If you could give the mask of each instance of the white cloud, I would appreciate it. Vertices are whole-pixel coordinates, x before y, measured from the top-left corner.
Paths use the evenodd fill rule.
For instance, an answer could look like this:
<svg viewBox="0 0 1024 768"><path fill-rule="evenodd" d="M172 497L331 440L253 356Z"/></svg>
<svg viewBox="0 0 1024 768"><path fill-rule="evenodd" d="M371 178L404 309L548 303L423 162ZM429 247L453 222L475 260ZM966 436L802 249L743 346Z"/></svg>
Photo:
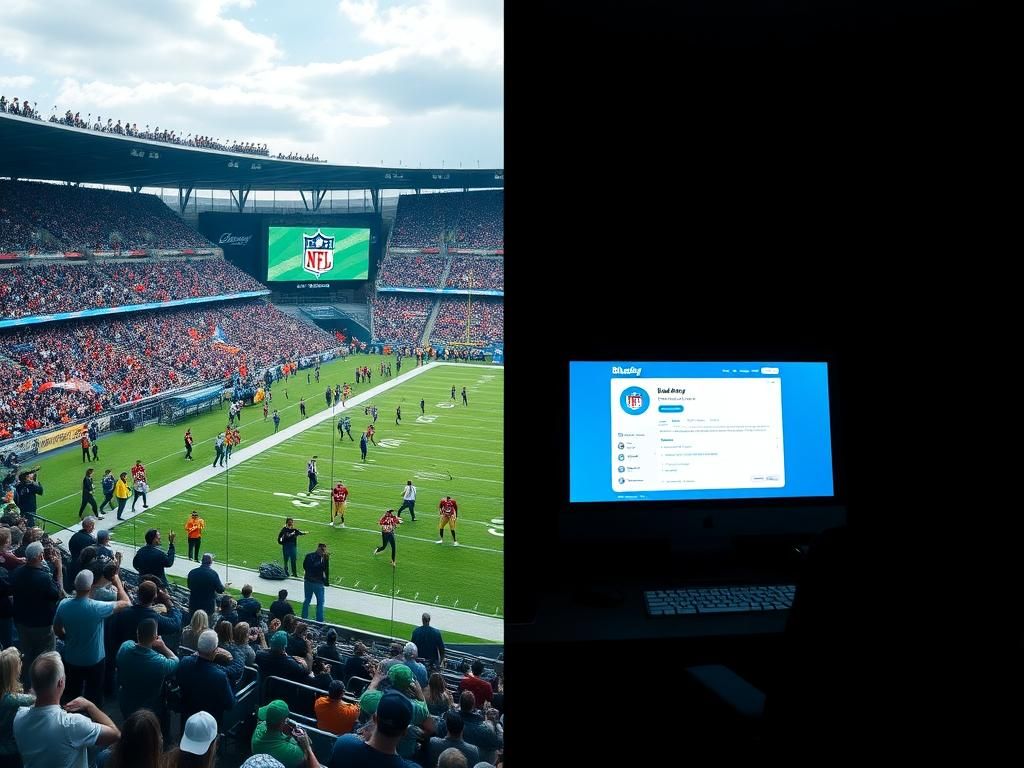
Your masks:
<svg viewBox="0 0 1024 768"><path fill-rule="evenodd" d="M21 89L31 87L35 81L35 77L24 75L16 76L0 76L0 88L5 89Z"/></svg>
<svg viewBox="0 0 1024 768"><path fill-rule="evenodd" d="M52 0L45 6L31 0L0 0L0 38L6 42L0 50L0 90L36 100L49 106L110 118L218 138L266 142L273 152L311 152L334 161L403 161L408 165L456 161L461 154L471 164L502 165L503 7L501 0L405 0L385 8L375 0L318 0L330 9L338 8L332 45L306 49L306 33L295 39L285 27L271 39L226 14L253 7L255 0L165 0L161 3L126 4L118 0L93 0L88 14L80 13L80 0ZM326 10L303 4L300 11L314 21ZM308 50L317 50L326 60L310 62ZM306 64L285 65L287 58Z"/></svg>
<svg viewBox="0 0 1024 768"><path fill-rule="evenodd" d="M443 60L453 57L463 64L475 68L491 69L503 66L503 23L500 2L453 2L449 0L429 0L381 10L377 0L341 0L338 10L361 29L361 38L377 45L387 46L408 56L417 55Z"/></svg>
<svg viewBox="0 0 1024 768"><path fill-rule="evenodd" d="M78 0L50 0L46 3L14 3L8 6L7 1L0 17L0 56L58 77L103 78L114 82L156 80L172 77L181 80L225 80L264 69L282 56L273 38L253 32L237 21L220 16L222 3L205 0L165 0L159 3L126 4L120 0L91 0L86 14Z"/></svg>

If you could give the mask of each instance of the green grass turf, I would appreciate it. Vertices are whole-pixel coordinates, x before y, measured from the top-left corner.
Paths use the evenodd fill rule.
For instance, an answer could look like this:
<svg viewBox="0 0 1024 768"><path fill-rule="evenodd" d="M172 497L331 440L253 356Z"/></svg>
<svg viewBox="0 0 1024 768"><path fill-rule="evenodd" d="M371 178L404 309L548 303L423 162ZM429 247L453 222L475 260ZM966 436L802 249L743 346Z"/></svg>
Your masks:
<svg viewBox="0 0 1024 768"><path fill-rule="evenodd" d="M409 638L417 625L396 622L392 625L389 619L381 619L327 607L324 612L325 618L328 623L369 631L388 637ZM447 643L489 644L493 641L444 630L443 637ZM266 610L278 597L254 592L252 596L259 600ZM288 598L297 614L301 611L302 595L296 596L290 593ZM187 588L187 578L168 575L169 580ZM227 587L226 592L238 599L241 594L240 588Z"/></svg>
<svg viewBox="0 0 1024 768"><path fill-rule="evenodd" d="M432 369L374 399L379 411L376 438L381 447L370 446L367 464L361 464L357 442L337 442L335 418L230 469L230 478L221 475L134 518L139 541L146 527L174 528L184 555L184 521L194 507L208 523L202 549L216 552L220 561L255 568L264 561L280 562L281 549L275 539L287 515L310 535L300 538L299 560L321 540L330 544L332 584L379 594L390 594L392 573L387 553L370 556L381 540L377 521L386 507L399 507L404 483L410 478L418 488L417 522L406 521L397 531L398 549L395 595L402 598L496 616L503 615L503 537L503 447L503 371L488 365L449 367L432 363ZM143 460L154 489L213 461L213 440L227 422L227 408L189 419L176 426L151 425L136 432L101 434L97 479L108 466L117 473L128 469L137 457ZM66 525L76 524L83 467L80 449L76 447L38 457L45 494L40 498L39 513ZM324 409L326 384L353 383L356 364L376 367L381 357L361 355L323 365L320 383L306 383L305 373L274 386L274 406L282 412L282 429L298 421L298 399L304 396L309 415ZM459 548L453 548L447 532L444 546L437 544L437 503L447 493L459 501ZM333 475L350 489L346 530L330 529L329 485L332 477L332 441L334 445ZM263 421L261 405L243 410L241 449L273 433L273 421ZM319 456L321 490L306 498L305 464L313 453ZM362 405L345 409L352 419L354 438L369 422ZM182 436L186 427L193 429L195 462L184 462ZM450 401L450 386L467 387L469 407ZM114 539L124 542L132 541L131 524L119 526ZM375 374L371 384L354 386L355 395L383 382ZM394 425L395 405L402 404L403 424ZM420 397L426 400L426 419L418 422ZM231 512L229 520L224 513L226 492Z"/></svg>

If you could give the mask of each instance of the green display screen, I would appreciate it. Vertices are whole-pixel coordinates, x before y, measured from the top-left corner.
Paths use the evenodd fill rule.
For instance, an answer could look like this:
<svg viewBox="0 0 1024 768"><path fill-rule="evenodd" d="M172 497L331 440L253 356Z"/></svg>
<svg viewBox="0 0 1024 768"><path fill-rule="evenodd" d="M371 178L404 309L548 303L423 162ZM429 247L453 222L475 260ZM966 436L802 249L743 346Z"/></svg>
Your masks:
<svg viewBox="0 0 1024 768"><path fill-rule="evenodd" d="M272 227L268 231L268 252L267 281L352 280L364 280L368 278L370 236L370 228L322 227L316 226L294 227Z"/></svg>

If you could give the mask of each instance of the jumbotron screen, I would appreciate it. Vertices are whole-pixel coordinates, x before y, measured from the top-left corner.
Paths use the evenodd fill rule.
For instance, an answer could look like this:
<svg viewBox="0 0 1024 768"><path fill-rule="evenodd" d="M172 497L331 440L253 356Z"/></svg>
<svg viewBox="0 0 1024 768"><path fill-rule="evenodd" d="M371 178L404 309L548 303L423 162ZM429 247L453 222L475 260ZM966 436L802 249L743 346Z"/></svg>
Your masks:
<svg viewBox="0 0 1024 768"><path fill-rule="evenodd" d="M315 226L300 226L284 227L270 226L268 232L267 281L364 280L368 278L371 232L369 228L358 228Z"/></svg>

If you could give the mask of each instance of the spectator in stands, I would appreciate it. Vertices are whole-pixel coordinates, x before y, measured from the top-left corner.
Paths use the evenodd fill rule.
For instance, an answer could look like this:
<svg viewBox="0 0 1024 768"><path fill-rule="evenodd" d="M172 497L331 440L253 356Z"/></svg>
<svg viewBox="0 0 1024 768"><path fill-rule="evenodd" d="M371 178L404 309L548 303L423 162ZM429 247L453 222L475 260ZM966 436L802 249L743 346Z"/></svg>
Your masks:
<svg viewBox="0 0 1024 768"><path fill-rule="evenodd" d="M198 711L189 717L185 724L181 741L178 747L167 754L165 768L215 768L218 738L218 723L210 713L205 711Z"/></svg>
<svg viewBox="0 0 1024 768"><path fill-rule="evenodd" d="M429 613L424 612L421 617L422 625L414 630L411 639L418 649L419 657L424 659L430 669L443 666L445 655L445 646L440 631L430 625L431 617Z"/></svg>
<svg viewBox="0 0 1024 768"><path fill-rule="evenodd" d="M223 656L230 658L230 653L218 650L218 636L214 630L206 630L200 635L197 645L197 653L181 659L176 674L181 693L182 717L189 717L198 712L205 711L212 715L219 725L222 721L224 712L235 705L235 695L224 667L217 663L218 651Z"/></svg>
<svg viewBox="0 0 1024 768"><path fill-rule="evenodd" d="M32 541L25 549L26 564L12 574L11 579L13 598L13 614L18 636L18 646L24 655L23 663L29 670L38 655L55 650L55 636L53 630L53 619L59 602L64 596L61 558L54 548L48 554L50 571L44 565L44 545L38 541ZM59 671L63 687L63 665Z"/></svg>
<svg viewBox="0 0 1024 768"><path fill-rule="evenodd" d="M174 562L175 551L174 546L175 532L171 530L168 534L169 545L166 553L159 549L161 542L160 531L156 529L148 529L145 535L146 545L140 548L133 559L133 567L139 574L153 574L160 579L165 588L168 584L165 572L165 568L172 566Z"/></svg>
<svg viewBox="0 0 1024 768"><path fill-rule="evenodd" d="M409 667L420 686L426 686L428 681L428 674L425 666L416 660L417 654L417 646L411 642L407 642L403 649L403 663Z"/></svg>
<svg viewBox="0 0 1024 768"><path fill-rule="evenodd" d="M340 673L342 658L336 644L337 640L337 631L332 628L327 631L325 644L320 645L316 652L316 656L320 658L327 659L337 664L331 666L337 666Z"/></svg>
<svg viewBox="0 0 1024 768"><path fill-rule="evenodd" d="M85 766L88 761L87 751L89 747L104 747L114 743L120 738L120 732L111 719L96 705L84 698L77 698L61 707L60 702L65 683L64 667L58 653L51 651L36 657L31 669L32 688L36 696L35 704L31 707L19 709L15 717L13 731L25 768L49 768L53 766Z"/></svg>
<svg viewBox="0 0 1024 768"><path fill-rule="evenodd" d="M87 516L82 520L81 529L72 535L69 541L68 548L73 561L78 559L81 552L85 547L95 545L97 541L93 533L96 523L96 518L92 516Z"/></svg>
<svg viewBox="0 0 1024 768"><path fill-rule="evenodd" d="M266 642L261 629L257 627L252 630L253 634L250 634L250 625L246 622L237 622L232 629L232 644L241 650L244 656L246 666L251 666L255 665L256 659L256 652L250 643L250 638L261 643L263 648L267 647Z"/></svg>
<svg viewBox="0 0 1024 768"><path fill-rule="evenodd" d="M258 710L259 721L251 739L251 749L254 754L268 754L278 760L287 768L320 768L320 764L312 750L308 736L302 729L295 726L288 720L289 712L287 704L281 700L273 700Z"/></svg>
<svg viewBox="0 0 1024 768"><path fill-rule="evenodd" d="M107 558L113 561L115 554L109 545L111 537L111 531L108 529L101 529L96 534L97 541L96 546L97 557Z"/></svg>
<svg viewBox="0 0 1024 768"><path fill-rule="evenodd" d="M318 728L338 735L353 732L359 713L359 705L344 701L345 687L341 680L333 680L328 689L328 695L317 698L314 705Z"/></svg>
<svg viewBox="0 0 1024 768"><path fill-rule="evenodd" d="M380 662L378 667L382 673L387 674L392 666L403 662L403 647L400 643L392 642L389 647L389 657Z"/></svg>
<svg viewBox="0 0 1024 768"><path fill-rule="evenodd" d="M444 750L438 757L437 768L468 768L469 764L466 759L465 755L457 748L451 747Z"/></svg>
<svg viewBox="0 0 1024 768"><path fill-rule="evenodd" d="M37 504L36 496L43 495L43 487L37 480L36 472L24 472L19 475L19 482L15 490L16 503L21 514L25 519L28 528L34 527Z"/></svg>
<svg viewBox="0 0 1024 768"><path fill-rule="evenodd" d="M96 559L89 564L94 576L93 588L90 594L91 599L107 602L115 602L118 598L117 588L114 584L114 578L119 574L120 552L116 560Z"/></svg>
<svg viewBox="0 0 1024 768"><path fill-rule="evenodd" d="M480 702L482 706L486 706L493 701L494 694L491 684L482 678L483 668L482 662L478 659L473 661L471 666L464 661L460 666L460 670L464 675L459 685L459 692L468 690L473 692L476 701Z"/></svg>
<svg viewBox="0 0 1024 768"><path fill-rule="evenodd" d="M286 654L288 637L285 631L276 631L270 639L270 649L266 651L261 651L256 654L256 664L263 678L271 676L276 676L306 684L310 683L311 658L297 659Z"/></svg>
<svg viewBox="0 0 1024 768"><path fill-rule="evenodd" d="M169 733L168 713L164 704L163 685L165 678L175 672L179 663L178 658L167 646L157 632L157 622L153 619L145 619L138 624L137 641L128 640L121 645L116 657L118 688L118 701L122 716L127 716L140 709L148 709L156 714L165 733Z"/></svg>
<svg viewBox="0 0 1024 768"><path fill-rule="evenodd" d="M375 669L375 665L372 659L368 655L366 646L360 640L353 645L353 654L345 663L342 675L347 684L351 679L354 676L369 680L374 676Z"/></svg>
<svg viewBox="0 0 1024 768"><path fill-rule="evenodd" d="M285 768L285 766L277 759L267 754L256 754L250 756L241 764L240 768Z"/></svg>
<svg viewBox="0 0 1024 768"><path fill-rule="evenodd" d="M272 603L269 609L270 616L282 621L286 615L294 615L294 609L287 600L288 594L287 590L281 589L278 594L278 600Z"/></svg>
<svg viewBox="0 0 1024 768"><path fill-rule="evenodd" d="M106 666L104 635L104 620L115 613L128 608L131 603L118 575L114 575L113 583L117 591L117 602L93 600L90 596L94 579L92 570L82 570L76 576L74 582L75 595L62 601L57 608L53 622L53 628L56 635L64 640L63 657L66 673L66 684L63 694L62 705L78 697L83 690L86 698L100 706L103 702L103 685Z"/></svg>
<svg viewBox="0 0 1024 768"><path fill-rule="evenodd" d="M422 690L413 677L411 670L403 664L397 664L392 666L388 673L391 689L409 698L413 707L413 715L409 730L398 746L398 752L402 757L411 758L415 753L418 742L432 735L436 729L435 724L424 701Z"/></svg>
<svg viewBox="0 0 1024 768"><path fill-rule="evenodd" d="M22 670L21 653L15 647L9 647L0 652L0 764L16 768L21 765L13 730L13 722L19 707L31 707L35 701L34 695L24 693L21 680Z"/></svg>
<svg viewBox="0 0 1024 768"><path fill-rule="evenodd" d="M493 722L485 718L483 714L476 709L476 701L472 692L468 691L463 691L460 697L459 710L464 726L463 737L465 741L478 747L481 759L491 763L495 763L497 752L502 746L502 738L498 735ZM446 724L442 721L439 725L439 735L445 735Z"/></svg>
<svg viewBox="0 0 1024 768"><path fill-rule="evenodd" d="M238 622L238 615L236 611L237 603L229 594L223 594L219 600L219 612L217 616L217 621L226 621L232 626Z"/></svg>
<svg viewBox="0 0 1024 768"><path fill-rule="evenodd" d="M310 685L323 691L328 691L332 682L334 682L331 672L331 665L323 660L314 657L312 665L312 681Z"/></svg>
<svg viewBox="0 0 1024 768"><path fill-rule="evenodd" d="M245 651L233 643L232 628L230 622L222 620L217 623L216 628L218 639L218 647L230 654L230 660L224 664L225 671L234 690L238 691L242 680L246 663L246 656Z"/></svg>
<svg viewBox="0 0 1024 768"><path fill-rule="evenodd" d="M259 627L261 623L261 616L262 606L258 599L252 597L253 589L251 585L247 584L242 587L241 593L242 597L237 604L237 620L249 623L249 625Z"/></svg>
<svg viewBox="0 0 1024 768"><path fill-rule="evenodd" d="M209 629L209 617L205 609L198 609L193 612L191 619L190 625L183 630L181 640L181 644L186 647L194 650L198 644L198 640L202 633Z"/></svg>
<svg viewBox="0 0 1024 768"><path fill-rule="evenodd" d="M366 768L388 765L394 768L416 768L416 764L398 756L397 747L405 735L413 716L413 704L405 697L394 692L379 697L373 715L373 726L372 733L367 741L354 734L347 734L340 736L334 746L329 763L329 768ZM390 763L385 760L385 756L391 756Z"/></svg>
<svg viewBox="0 0 1024 768"><path fill-rule="evenodd" d="M15 531L19 536L23 534L17 527L11 528L0 525L0 567L5 568L9 572L13 572L16 568L25 563L25 559L14 554L13 536ZM7 646L13 643L3 643L4 634L0 633L0 642Z"/></svg>
<svg viewBox="0 0 1024 768"><path fill-rule="evenodd" d="M214 613L216 602L216 594L225 592L225 586L221 581L219 574L212 567L214 557L212 553L205 553L202 558L201 565L189 572L187 581L190 592L189 599L189 611L193 612L200 609L204 610L208 615Z"/></svg>
<svg viewBox="0 0 1024 768"><path fill-rule="evenodd" d="M437 672L430 673L427 687L424 690L424 700L431 714L435 716L440 716L455 706L453 698L447 687L441 674Z"/></svg>
<svg viewBox="0 0 1024 768"><path fill-rule="evenodd" d="M135 604L126 610L114 616L107 633L113 647L108 646L108 655L112 650L115 655L124 643L138 638L140 624L148 618L156 622L158 634L163 637L171 637L180 634L182 616L181 612L174 604L166 590L160 588L152 581L144 580L139 585ZM161 607L162 612L155 609Z"/></svg>
<svg viewBox="0 0 1024 768"><path fill-rule="evenodd" d="M97 768L162 768L164 760L162 735L160 722L154 713L146 709L141 709L130 715L122 722L120 740L97 756Z"/></svg>
<svg viewBox="0 0 1024 768"><path fill-rule="evenodd" d="M453 710L445 713L443 718L446 724L446 736L442 738L434 736L430 739L428 751L427 765L437 765L442 752L454 748L464 756L467 765L475 765L480 759L480 752L477 747L464 741L463 736L464 725L461 714L457 711Z"/></svg>

